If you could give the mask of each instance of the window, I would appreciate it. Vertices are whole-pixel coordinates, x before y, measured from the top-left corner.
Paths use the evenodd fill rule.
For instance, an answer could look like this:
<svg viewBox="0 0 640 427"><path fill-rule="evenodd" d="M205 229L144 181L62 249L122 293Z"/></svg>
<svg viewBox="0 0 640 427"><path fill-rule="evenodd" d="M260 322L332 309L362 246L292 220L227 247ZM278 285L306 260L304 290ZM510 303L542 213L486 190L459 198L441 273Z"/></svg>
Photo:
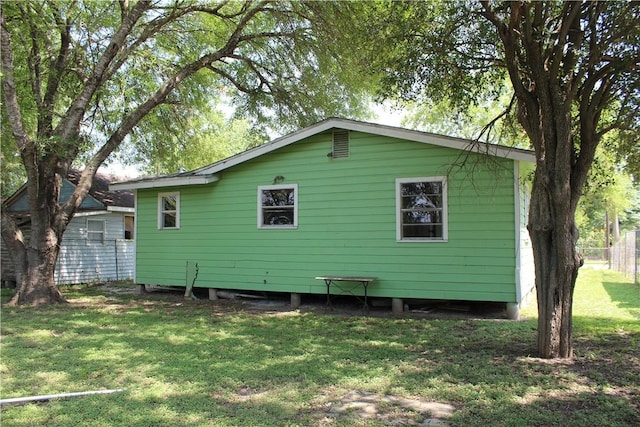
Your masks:
<svg viewBox="0 0 640 427"><path fill-rule="evenodd" d="M447 241L447 210L446 181L445 177L431 177L427 178L418 178L396 179L397 207L397 240L402 241Z"/></svg>
<svg viewBox="0 0 640 427"><path fill-rule="evenodd" d="M158 229L178 229L180 226L180 194L176 192L177 193L160 193L158 196Z"/></svg>
<svg viewBox="0 0 640 427"><path fill-rule="evenodd" d="M124 238L127 240L133 240L134 238L135 223L134 216L132 215L125 215L124 218Z"/></svg>
<svg viewBox="0 0 640 427"><path fill-rule="evenodd" d="M297 185L275 185L271 186L260 186L258 189L258 228L293 228L297 227Z"/></svg>
<svg viewBox="0 0 640 427"><path fill-rule="evenodd" d="M87 241L90 243L96 243L103 244L105 239L105 220L93 220L87 219Z"/></svg>

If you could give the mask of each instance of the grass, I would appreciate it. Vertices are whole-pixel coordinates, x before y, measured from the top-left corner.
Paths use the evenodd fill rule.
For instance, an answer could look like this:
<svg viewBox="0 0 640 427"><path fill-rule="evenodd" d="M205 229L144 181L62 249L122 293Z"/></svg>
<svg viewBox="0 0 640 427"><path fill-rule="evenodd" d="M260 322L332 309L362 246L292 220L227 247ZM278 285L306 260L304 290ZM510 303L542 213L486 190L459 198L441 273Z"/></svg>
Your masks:
<svg viewBox="0 0 640 427"><path fill-rule="evenodd" d="M71 303L62 307L28 308L2 308L1 398L92 390L124 388L124 393L83 397L1 408L2 426L160 426L372 426L393 424L416 425L434 415L388 398L453 405L454 411L445 421L452 426L627 426L640 424L640 288L611 271L584 269L576 289L574 316L575 359L570 361L546 361L535 357L535 306L524 311L531 319L518 322L486 319L439 319L347 316L308 311L273 311L247 310L245 306L227 301L186 301L153 293L142 296L109 292L101 287L70 287L63 290ZM362 411L353 394L378 399L374 413Z"/></svg>

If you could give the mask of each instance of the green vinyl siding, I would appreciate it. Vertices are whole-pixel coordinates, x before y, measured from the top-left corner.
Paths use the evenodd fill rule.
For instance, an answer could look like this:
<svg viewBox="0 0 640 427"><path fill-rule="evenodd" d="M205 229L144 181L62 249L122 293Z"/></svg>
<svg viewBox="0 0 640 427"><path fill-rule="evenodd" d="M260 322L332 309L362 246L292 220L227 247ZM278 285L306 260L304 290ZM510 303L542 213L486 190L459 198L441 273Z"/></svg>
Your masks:
<svg viewBox="0 0 640 427"><path fill-rule="evenodd" d="M186 285L186 263L198 262L199 272L195 286L260 291L322 293L326 290L324 283L313 278L319 275L363 275L379 277L369 288L370 296L478 300L515 302L515 254L514 169L512 160L482 157L452 149L351 131L348 158L333 159L326 156L332 149L331 131L310 137L219 172L220 180L213 184L138 191L137 282L161 285ZM400 242L396 240L396 178L447 176L448 216L448 241ZM257 187L272 185L276 177L285 177L280 184L296 184L298 189L298 226L294 229L258 229L257 224ZM180 228L176 230L157 230L157 196L164 191L180 191ZM464 161L465 167L451 166Z"/></svg>

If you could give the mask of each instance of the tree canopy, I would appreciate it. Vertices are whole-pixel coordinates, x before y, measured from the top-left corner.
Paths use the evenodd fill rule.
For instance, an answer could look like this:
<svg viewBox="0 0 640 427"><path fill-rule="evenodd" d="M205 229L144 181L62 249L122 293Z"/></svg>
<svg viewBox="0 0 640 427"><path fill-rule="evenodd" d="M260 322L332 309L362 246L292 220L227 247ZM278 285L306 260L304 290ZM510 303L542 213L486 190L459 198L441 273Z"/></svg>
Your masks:
<svg viewBox="0 0 640 427"><path fill-rule="evenodd" d="M220 2L181 1L159 2L118 2L31 1L2 3L3 50L7 56L3 69L3 82L15 88L15 102L8 102L6 96L13 96L13 90L5 90L5 111L2 129L2 141L13 141L16 129L40 150L63 153L71 161L78 160L93 167L124 141L130 150L140 144L142 153L149 150L149 144L171 145L176 140L162 137L165 133L186 130L195 117L215 107L223 96L233 105L239 117L249 121L251 125L287 130L312 123L328 115L362 116L366 109L362 94L367 83L348 66L340 67L336 60L337 38L327 20L337 12L333 5L314 2L272 2L268 1ZM333 79L317 79L330 73Z"/></svg>
<svg viewBox="0 0 640 427"><path fill-rule="evenodd" d="M597 111L598 127L595 131L598 138L614 129L620 130L620 154L635 168L639 150L637 142L640 131L640 88L638 68L640 33L638 4L631 2L547 2L536 4L513 2L451 1L447 2L378 2L367 7L364 32L378 35L377 47L387 39L389 48L381 51L373 48L366 53L372 70L382 77L380 96L436 104L444 101L453 115L504 96L503 79L509 79L512 90L536 94L535 80L545 73L554 75L559 95L572 102L570 113L574 123L580 123L580 116ZM510 28L522 25L523 31L510 40L504 39ZM575 129L578 145L580 129Z"/></svg>
<svg viewBox="0 0 640 427"><path fill-rule="evenodd" d="M528 226L534 253L539 316L538 329L538 349L544 357L568 357L572 356L571 311L575 282L582 259L575 247L578 236L575 220L575 213L599 145L604 136L616 130L626 137L621 140L621 160L633 165L640 128L640 9L636 2L538 2L461 0L445 2L377 2L366 5L367 18L362 20L362 33L378 35L379 39L364 53L370 62L372 71L382 76L381 96L421 102L447 102L453 110L465 110L501 96L504 80L508 79L514 99L505 112L517 121L526 134L537 159L533 185ZM377 49L386 40L388 49Z"/></svg>
<svg viewBox="0 0 640 427"><path fill-rule="evenodd" d="M63 233L88 191L96 171L113 152L128 144L136 155L159 152L158 147L171 152L181 141L165 131L189 128L200 112L208 110L220 99L230 99L238 115L253 124L280 130L306 125L329 115L361 116L367 108L362 93L368 82L352 67L348 56L338 57L337 50L344 47L339 31L348 17L337 2L234 1L153 0L92 2L46 0L1 3L0 61L2 68L3 110L2 139L14 142L16 151L6 150L7 159L17 151L27 179L31 232L28 240L4 208L2 212L2 236L15 261L19 287L12 303L40 304L62 301L52 278ZM73 194L65 203L58 203L61 182L75 161L85 167Z"/></svg>

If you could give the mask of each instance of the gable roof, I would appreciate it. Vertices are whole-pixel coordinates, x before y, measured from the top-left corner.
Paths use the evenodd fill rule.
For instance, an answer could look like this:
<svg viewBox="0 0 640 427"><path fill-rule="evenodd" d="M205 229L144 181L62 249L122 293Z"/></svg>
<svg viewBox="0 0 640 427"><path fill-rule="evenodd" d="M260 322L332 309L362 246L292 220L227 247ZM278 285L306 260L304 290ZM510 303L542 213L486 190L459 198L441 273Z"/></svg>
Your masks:
<svg viewBox="0 0 640 427"><path fill-rule="evenodd" d="M111 184L110 189L135 189L178 186L196 184L208 184L218 180L216 173L312 136L334 129L339 129L367 133L379 136L383 136L478 153L520 161L535 162L535 155L533 151L491 144L460 138L452 137L391 126L339 118L329 118L317 123L243 152L195 170L187 172L144 178Z"/></svg>
<svg viewBox="0 0 640 427"><path fill-rule="evenodd" d="M80 210L107 210L110 208L134 208L135 195L132 192L124 190L114 190L109 188L111 182L119 178L114 176L101 173L96 173L91 187L87 196L80 207ZM13 194L6 199L4 204L9 212L24 212L28 210L28 201L27 188L25 184ZM68 175L63 181L60 196L61 201L64 202L74 190L80 179L81 171L74 169L69 171Z"/></svg>

